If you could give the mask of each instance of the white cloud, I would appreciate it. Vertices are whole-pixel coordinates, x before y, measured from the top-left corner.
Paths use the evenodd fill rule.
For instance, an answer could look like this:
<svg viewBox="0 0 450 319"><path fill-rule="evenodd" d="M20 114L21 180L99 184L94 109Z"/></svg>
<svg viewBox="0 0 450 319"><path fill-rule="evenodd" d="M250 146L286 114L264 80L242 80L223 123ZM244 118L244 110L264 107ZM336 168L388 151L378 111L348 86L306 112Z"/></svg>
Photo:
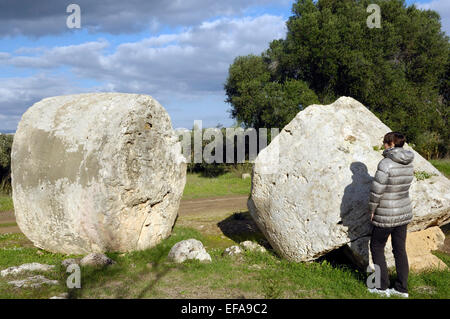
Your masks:
<svg viewBox="0 0 450 319"><path fill-rule="evenodd" d="M145 30L158 31L164 26L174 27L179 26L190 26L220 16L237 16L243 14L250 8L267 5L288 6L292 0L229 0L225 1L213 0L168 0L164 1L158 0L104 0L100 1L84 0L76 0L81 9L81 26L92 32L104 32L114 34L133 33ZM37 37L52 34L59 34L70 31L66 26L66 20L69 15L66 11L66 7L70 2L55 0L38 1L34 0L6 1L0 5L0 36L9 36L24 35Z"/></svg>
<svg viewBox="0 0 450 319"><path fill-rule="evenodd" d="M149 94L155 97L164 105L176 102L175 107L184 100L191 104L214 95L216 101L224 100L223 85L226 80L229 66L235 57L252 53L258 55L267 48L270 41L284 37L286 33L284 17L265 15L254 18L222 18L185 29L175 34L167 34L148 38L135 42L123 43L112 49L107 41L102 40L75 45L39 49L32 55L20 55L20 52L33 52L25 47L11 55L0 53L0 64L39 71L39 74L23 79L0 79L0 108L2 114L19 115L34 102L48 96L99 90ZM83 81L95 81L101 85L85 90L76 84L74 80ZM219 116L217 122L224 122ZM222 103L221 108L229 107ZM61 69L69 70L61 73ZM183 110L186 114L190 110Z"/></svg>

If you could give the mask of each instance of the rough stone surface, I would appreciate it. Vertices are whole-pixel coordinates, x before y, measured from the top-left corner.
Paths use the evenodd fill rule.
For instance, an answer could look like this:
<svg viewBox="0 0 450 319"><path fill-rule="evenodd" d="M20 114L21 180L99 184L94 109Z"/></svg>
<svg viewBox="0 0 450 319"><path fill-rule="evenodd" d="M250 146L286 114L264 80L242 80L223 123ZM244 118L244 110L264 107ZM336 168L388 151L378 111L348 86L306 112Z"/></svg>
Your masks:
<svg viewBox="0 0 450 319"><path fill-rule="evenodd" d="M101 253L91 253L81 259L79 263L82 266L104 266L111 265L115 263L115 261L114 261L105 255Z"/></svg>
<svg viewBox="0 0 450 319"><path fill-rule="evenodd" d="M69 266L72 264L80 264L80 259L70 258L68 259L66 259L61 262L61 265L67 268Z"/></svg>
<svg viewBox="0 0 450 319"><path fill-rule="evenodd" d="M196 259L205 262L211 261L211 257L206 251L202 243L198 240L191 238L192 239L183 240L175 244L170 250L168 255L168 259L178 263L181 263L188 259Z"/></svg>
<svg viewBox="0 0 450 319"><path fill-rule="evenodd" d="M15 286L19 288L25 288L29 287L34 288L38 288L42 286L44 284L53 285L57 285L59 281L55 280L51 280L41 275L36 275L38 276L33 276L20 280L9 281L8 283Z"/></svg>
<svg viewBox="0 0 450 319"><path fill-rule="evenodd" d="M381 147L383 136L391 130L361 103L349 97L341 97L331 105L312 105L299 112L296 116L273 140L268 146L259 153L253 167L251 197L247 203L251 215L275 251L285 258L295 261L311 261L330 251L370 234L370 217L368 213L369 189L379 162L383 157ZM450 181L413 149L415 157L413 164L416 171L425 171L434 175L430 178L419 181L415 178L410 189L414 217L408 231L418 231L434 225L442 225L450 221ZM405 143L406 150L412 148ZM361 248L368 250L368 246Z"/></svg>
<svg viewBox="0 0 450 319"><path fill-rule="evenodd" d="M407 233L406 248L410 270L419 271L427 270L431 268L436 269L443 269L447 268L446 264L437 257L431 253L431 251L438 250L444 245L445 235L439 227L431 227L424 230ZM363 269L369 265L374 270L370 248L368 251L361 248L368 246L370 242L370 237L363 237L348 245L353 249L345 251L348 255L359 267ZM388 268L395 268L395 262L392 250L391 237L389 236L385 249L386 261Z"/></svg>
<svg viewBox="0 0 450 319"><path fill-rule="evenodd" d="M22 117L13 141L11 162L13 197L17 223L23 233L38 247L49 251L71 254L84 254L92 252L119 251L130 251L152 247L169 236L176 217L186 178L186 160L181 153L181 145L172 128L170 117L162 106L151 97L146 95L111 93L94 93L46 98L30 107Z"/></svg>
<svg viewBox="0 0 450 319"><path fill-rule="evenodd" d="M266 249L262 246L256 243L249 240L245 241L240 243L240 244L245 250L252 251L266 252Z"/></svg>
<svg viewBox="0 0 450 319"><path fill-rule="evenodd" d="M222 255L234 256L235 255L241 254L243 251L240 246L236 245L232 245L234 246L227 247L224 251Z"/></svg>
<svg viewBox="0 0 450 319"><path fill-rule="evenodd" d="M42 264L33 262L34 263L21 264L23 265L17 266L13 266L8 268L1 271L0 274L3 277L11 275L19 275L25 272L30 272L37 271L46 272L51 270L56 267L53 265Z"/></svg>

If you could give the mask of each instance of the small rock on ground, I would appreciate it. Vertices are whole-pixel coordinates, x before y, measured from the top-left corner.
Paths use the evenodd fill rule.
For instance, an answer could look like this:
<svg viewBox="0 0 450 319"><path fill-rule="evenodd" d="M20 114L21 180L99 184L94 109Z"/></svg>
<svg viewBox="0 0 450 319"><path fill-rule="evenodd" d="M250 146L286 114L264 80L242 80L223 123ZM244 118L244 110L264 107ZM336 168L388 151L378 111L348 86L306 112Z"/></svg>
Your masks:
<svg viewBox="0 0 450 319"><path fill-rule="evenodd" d="M61 262L61 265L67 268L69 265L74 264L80 264L80 260L78 257L77 259L73 258L68 258L70 259L66 259Z"/></svg>
<svg viewBox="0 0 450 319"><path fill-rule="evenodd" d="M238 246L236 244L225 249L222 255L234 256L235 255L241 254L244 251Z"/></svg>
<svg viewBox="0 0 450 319"><path fill-rule="evenodd" d="M82 258L79 263L82 266L105 266L115 264L115 261L114 261L105 255L101 253L91 253Z"/></svg>
<svg viewBox="0 0 450 319"><path fill-rule="evenodd" d="M256 243L249 240L242 242L239 244L246 250L253 251L266 252L266 249L262 246Z"/></svg>
<svg viewBox="0 0 450 319"><path fill-rule="evenodd" d="M57 285L59 281L55 280L51 280L41 275L37 275L20 280L10 281L8 283L15 286L19 288L25 288L29 287L33 288L37 288L44 284L53 285Z"/></svg>
<svg viewBox="0 0 450 319"><path fill-rule="evenodd" d="M67 293L62 293L62 294L56 296L52 296L51 298L48 299L67 299L69 298L69 294Z"/></svg>
<svg viewBox="0 0 450 319"><path fill-rule="evenodd" d="M10 275L16 275L29 271L40 271L44 272L49 271L55 267L54 265L50 265L37 263L33 262L35 263L31 263L23 264L19 266L13 266L8 268L1 271L0 274L3 277Z"/></svg>
<svg viewBox="0 0 450 319"><path fill-rule="evenodd" d="M203 262L210 262L212 257L208 254L203 246L202 242L196 239L192 238L191 239L183 240L177 243L173 246L169 252L168 259L178 263L181 263L188 259L196 259Z"/></svg>

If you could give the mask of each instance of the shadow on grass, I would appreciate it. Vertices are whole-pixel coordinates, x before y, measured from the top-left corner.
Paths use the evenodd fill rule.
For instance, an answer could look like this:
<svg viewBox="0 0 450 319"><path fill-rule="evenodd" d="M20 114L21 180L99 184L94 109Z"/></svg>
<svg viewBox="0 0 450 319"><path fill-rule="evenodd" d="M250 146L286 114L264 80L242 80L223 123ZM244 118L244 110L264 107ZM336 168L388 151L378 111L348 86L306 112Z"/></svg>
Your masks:
<svg viewBox="0 0 450 319"><path fill-rule="evenodd" d="M87 292L90 288L98 290L101 287L106 290L111 287L107 285L117 280L120 284L114 286L114 293L106 296L109 298L121 299L128 298L132 295L136 298L144 298L148 292L152 290L159 281L173 269L182 266L166 264L167 249L160 248L152 251L148 251L136 252L142 256L130 256L130 260L120 258L118 253L106 253L109 257L116 261L116 264L99 267L81 267L81 288L67 289L68 299L90 298L97 297ZM136 281L146 281L151 275L151 279L148 284L136 291ZM140 264L140 270L134 270L132 264ZM61 266L61 272L65 274L65 267ZM133 288L132 294L129 293L129 288ZM66 273L64 282L70 274ZM125 279L122 283L123 275L125 275Z"/></svg>
<svg viewBox="0 0 450 319"><path fill-rule="evenodd" d="M270 247L262 232L259 229L248 211L244 212L237 212L229 216L223 220L217 223L217 225L225 236L238 243L242 241L249 240L253 240L258 242L267 248L271 248Z"/></svg>
<svg viewBox="0 0 450 319"><path fill-rule="evenodd" d="M115 264L103 267L81 267L81 289L68 289L65 291L69 294L69 298L93 298L97 297L99 289L103 289L106 292L104 297L121 299L126 298L145 298L148 293L172 270L177 270L185 267L181 264L176 264L171 262L167 262L167 257L168 253L174 244L182 240L190 238L194 238L203 241L202 234L197 231L183 227L174 227L172 234L160 243L154 247L144 250L135 251L123 254L117 252L105 254L117 262ZM60 266L61 273L65 284L68 274L65 267ZM88 289L95 289L94 293L90 293ZM107 290L113 289L111 293ZM145 286L141 285L145 282Z"/></svg>
<svg viewBox="0 0 450 319"><path fill-rule="evenodd" d="M76 288L72 289L67 288L68 297L69 299L90 298L95 297L86 290L93 289L97 289L105 285L104 289L108 289L108 284L116 278L119 280L120 276L128 272L133 271L127 263L121 263L120 260L117 264L100 267L81 267L81 288L77 289ZM142 279L143 276L149 276L153 273L152 278L146 286L137 292L133 291L134 298L143 298L148 292L152 290L155 286L173 267L167 266L163 263L165 255L161 250L158 256L148 262L152 265L151 269L145 269L135 272L131 278L127 276L125 281L120 283L120 285L115 287L113 294L107 297L118 299L131 298L128 289L135 285L133 278ZM66 271L63 266L62 272ZM107 254L111 256L114 254Z"/></svg>

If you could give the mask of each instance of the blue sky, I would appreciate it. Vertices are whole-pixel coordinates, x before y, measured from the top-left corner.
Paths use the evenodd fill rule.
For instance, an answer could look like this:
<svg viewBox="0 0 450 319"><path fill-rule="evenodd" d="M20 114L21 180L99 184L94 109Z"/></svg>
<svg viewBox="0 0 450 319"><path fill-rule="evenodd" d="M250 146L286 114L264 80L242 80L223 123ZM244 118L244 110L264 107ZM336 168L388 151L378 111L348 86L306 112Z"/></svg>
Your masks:
<svg viewBox="0 0 450 319"><path fill-rule="evenodd" d="M226 97L223 88L229 66L236 56L262 53L273 39L284 38L286 32L285 22L291 14L291 7L295 0L180 0L162 1L151 0L105 1L71 0L81 6L81 29L68 29L66 25L68 2L59 0L0 0L0 131L14 131L23 113L34 103L45 97L86 92L108 91L147 94L157 99L168 111L174 128L191 128L195 120L203 120L203 127L210 127L219 124L230 126L234 121L229 114L230 106L224 102ZM407 0L407 4L416 3L419 8L436 10L440 13L444 31L450 35L450 0L413 1Z"/></svg>

